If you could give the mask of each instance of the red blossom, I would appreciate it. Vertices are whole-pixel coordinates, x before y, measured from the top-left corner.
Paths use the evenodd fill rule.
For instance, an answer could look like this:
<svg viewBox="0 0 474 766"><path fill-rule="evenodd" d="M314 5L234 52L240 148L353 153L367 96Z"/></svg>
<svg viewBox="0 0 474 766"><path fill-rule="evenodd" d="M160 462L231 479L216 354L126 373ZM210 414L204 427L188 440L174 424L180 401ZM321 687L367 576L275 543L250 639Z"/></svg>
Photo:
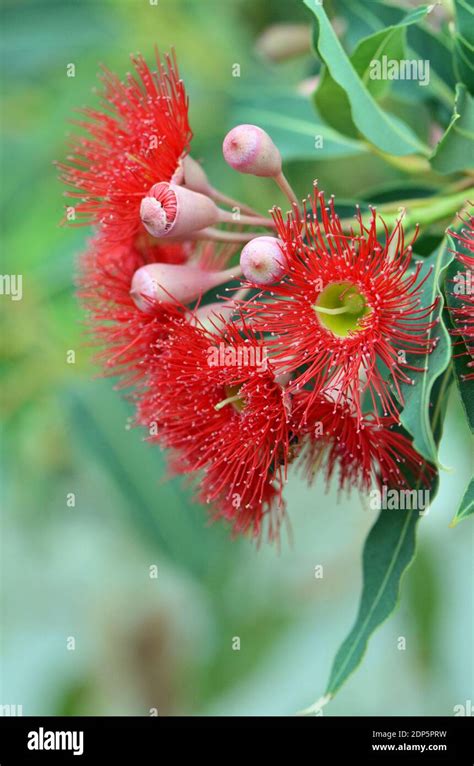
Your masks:
<svg viewBox="0 0 474 766"><path fill-rule="evenodd" d="M287 270L283 281L259 292L260 303L247 305L246 310L258 330L270 334L267 342L277 369L295 374L289 390L296 391L309 384L312 388L309 404L328 386L337 391L341 401L348 397L353 401L357 417L362 418L361 399L367 391L375 411L379 401L384 415L395 415L398 406L387 381L390 376L399 402L403 401L400 384L410 382L409 371L419 369L403 361L409 354L424 355L432 349L429 332L434 323L428 320L435 306L421 306L420 290L424 280L419 279L421 261L412 268L412 247L405 245L402 226L399 221L391 234L386 230L385 244L377 240L376 213L372 211L370 223L365 227L359 210L356 219L358 232L344 233L332 199L326 208L323 194L316 187L313 201L302 220L297 209L284 220L280 209L273 212L287 258ZM337 332L328 325L344 313L352 324Z"/></svg>
<svg viewBox="0 0 474 766"><path fill-rule="evenodd" d="M157 262L177 264L186 262L189 255L189 244L184 243L161 246L149 243L147 234L138 239L136 243L111 246L99 235L92 242L80 261L79 296L88 313L88 325L94 344L102 347L96 358L103 366L106 375L122 377L122 386L130 386L146 373L149 363L156 352L158 341L166 335L166 319L181 312L177 306L153 306L149 313L144 313L137 308L130 295L130 288L133 275L137 269L146 264Z"/></svg>
<svg viewBox="0 0 474 766"><path fill-rule="evenodd" d="M374 419L373 415L368 415L359 420L351 402L337 403L324 396L314 397L307 390L297 395L294 400L295 417L299 421L300 437L306 446L303 456L308 478L313 479L317 470L323 470L328 485L334 475L338 475L340 490L356 489L367 492L374 483L396 488L413 486L417 483L426 484L435 472L418 454L407 437L396 429L397 419L391 416ZM297 416L303 412L303 418Z"/></svg>
<svg viewBox="0 0 474 766"><path fill-rule="evenodd" d="M85 108L80 111L85 118L75 123L85 131L85 135L73 137L70 155L65 162L59 164L61 180L69 186L77 223L100 224L109 242L122 243L144 230L140 218L140 202L152 185L161 181L170 181L178 168L179 161L187 151L192 135L188 120L188 99L174 57L166 56L164 64L156 53L156 71L151 71L141 55L131 57L135 73L128 73L123 83L115 74L104 68L101 77L104 87L101 96L102 109Z"/></svg>
<svg viewBox="0 0 474 766"><path fill-rule="evenodd" d="M211 504L213 518L222 517L231 523L234 532L260 534L266 519L268 537L276 537L283 512L282 488L286 478L290 441L288 401L284 390L275 380L272 367L265 358L262 343L244 325L238 330L235 325L227 324L221 333L208 332L175 319L171 324L166 340L162 344L159 362L150 367L146 390L140 394L138 404L138 422L149 428L150 440L172 450L171 470L176 473L202 472L199 485L199 500ZM247 364L238 365L238 359L242 360L242 350L247 350Z"/></svg>

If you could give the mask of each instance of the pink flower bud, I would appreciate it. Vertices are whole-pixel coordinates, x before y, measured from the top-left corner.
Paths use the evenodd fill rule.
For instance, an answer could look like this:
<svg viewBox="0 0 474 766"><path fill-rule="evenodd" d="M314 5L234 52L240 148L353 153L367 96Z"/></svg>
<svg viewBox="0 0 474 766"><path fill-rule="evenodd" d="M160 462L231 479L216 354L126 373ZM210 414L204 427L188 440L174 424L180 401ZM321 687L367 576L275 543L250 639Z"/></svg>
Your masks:
<svg viewBox="0 0 474 766"><path fill-rule="evenodd" d="M183 185L190 190L211 196L214 191L209 182L206 174L201 165L189 155L180 159L176 169L170 181L171 185Z"/></svg>
<svg viewBox="0 0 474 766"><path fill-rule="evenodd" d="M230 319L232 314L235 310L235 306L230 301L227 303L221 301L211 303L201 306L194 311L190 312L188 319L191 325L206 329L207 331L215 332L224 327Z"/></svg>
<svg viewBox="0 0 474 766"><path fill-rule="evenodd" d="M212 200L204 195L181 186L165 182L154 184L147 196L142 199L140 213L143 224L149 233L156 238L182 238L187 237L194 232L213 225L220 220L220 214L218 208Z"/></svg>
<svg viewBox="0 0 474 766"><path fill-rule="evenodd" d="M231 167L242 173L265 177L276 177L281 173L282 163L280 152L266 132L257 126L247 124L243 124L232 129L226 136L223 143L223 154L226 161Z"/></svg>
<svg viewBox="0 0 474 766"><path fill-rule="evenodd" d="M139 268L135 273L132 280L130 294L137 307L144 312L151 312L155 302L170 304L175 303L186 304L197 299L207 291L241 275L239 266L222 271L206 271L193 266L157 263L153 263Z"/></svg>
<svg viewBox="0 0 474 766"><path fill-rule="evenodd" d="M184 175L183 162L183 158L181 158L178 163L175 171L170 179L170 183L176 185L180 185L184 183Z"/></svg>
<svg viewBox="0 0 474 766"><path fill-rule="evenodd" d="M280 280L285 271L285 264L286 260L282 249L283 245L282 241L276 238L268 236L263 236L253 239L244 246L241 253L240 262L244 277L250 282L257 285L264 285L271 284Z"/></svg>
<svg viewBox="0 0 474 766"><path fill-rule="evenodd" d="M183 173L183 184L189 189L202 194L211 195L213 191L206 174L201 165L195 160L191 156L187 155L182 161Z"/></svg>

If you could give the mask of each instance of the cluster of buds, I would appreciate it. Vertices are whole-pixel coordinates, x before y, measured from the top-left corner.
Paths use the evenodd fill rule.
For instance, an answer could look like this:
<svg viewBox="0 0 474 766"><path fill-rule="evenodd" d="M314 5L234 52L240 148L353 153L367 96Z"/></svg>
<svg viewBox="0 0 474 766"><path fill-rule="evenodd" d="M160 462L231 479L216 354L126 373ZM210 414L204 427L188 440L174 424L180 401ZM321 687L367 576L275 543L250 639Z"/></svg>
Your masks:
<svg viewBox="0 0 474 766"><path fill-rule="evenodd" d="M80 222L95 223L98 233L82 260L80 290L106 371L132 390L137 424L147 429L149 440L169 449L171 472L196 475L199 499L211 506L213 516L227 520L235 532L276 537L284 511L283 490L292 461L304 465L310 478L320 469L328 481L337 473L341 488L369 489L373 481L402 487L414 473L426 482L432 470L420 458L399 426L401 383L409 382L411 371L402 352L420 356L430 352L430 307L422 305L418 264L411 269L412 248L404 242L401 221L379 241L375 210L367 223L358 210L353 230L345 231L331 197L328 206L316 183L306 199L300 202L282 170L282 156L269 135L259 126L244 124L233 128L223 139L223 158L236 172L274 180L289 212L274 206L269 218L212 187L201 165L189 155L188 101L174 59L168 57L151 71L140 56L133 60L136 72L123 83L105 70L104 111L87 111L89 139L77 139L67 162L61 165L63 180L74 190Z"/></svg>
<svg viewBox="0 0 474 766"><path fill-rule="evenodd" d="M282 277L284 269L283 243L274 236L258 236L255 230L235 232L216 228L219 224L237 224L241 227L263 227L274 231L276 225L273 219L260 216L247 206L243 206L247 212L237 214L218 207L215 200L223 200L240 210L242 206L234 200L218 192L210 185L203 168L188 155L180 162L171 182L161 181L153 185L140 202L140 217L144 228L153 239L159 242L170 241L207 241L238 244L247 242L241 253L240 267L217 271L204 270L196 261L191 265L148 264L139 269L133 277L131 294L140 310L151 311L154 302L187 304L200 298L207 292L243 274L248 281L258 285L272 284ZM283 174L281 154L267 133L255 125L241 125L230 131L223 141L224 158L232 168L243 173L274 178L280 187L289 194L290 202L297 200Z"/></svg>

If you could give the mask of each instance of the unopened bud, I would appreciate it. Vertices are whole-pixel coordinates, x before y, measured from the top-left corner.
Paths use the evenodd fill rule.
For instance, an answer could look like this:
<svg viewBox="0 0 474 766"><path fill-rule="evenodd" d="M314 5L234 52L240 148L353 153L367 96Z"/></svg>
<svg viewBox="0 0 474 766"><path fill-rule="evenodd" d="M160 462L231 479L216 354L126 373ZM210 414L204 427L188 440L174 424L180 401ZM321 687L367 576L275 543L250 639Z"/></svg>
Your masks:
<svg viewBox="0 0 474 766"><path fill-rule="evenodd" d="M176 169L171 178L169 183L176 185L180 185L184 183L184 177L183 158L179 159Z"/></svg>
<svg viewBox="0 0 474 766"><path fill-rule="evenodd" d="M215 224L220 218L220 214L216 205L209 197L181 186L165 182L154 184L147 196L142 199L140 210L140 215L144 226L151 235L159 239L166 238L179 238L186 237L194 232Z"/></svg>
<svg viewBox="0 0 474 766"><path fill-rule="evenodd" d="M265 285L274 283L281 279L285 271L285 257L282 250L283 246L282 241L276 238L268 236L263 236L253 239L244 246L241 253L240 262L244 277L250 282L257 285Z"/></svg>
<svg viewBox="0 0 474 766"><path fill-rule="evenodd" d="M180 159L176 169L170 181L174 185L183 185L190 190L211 196L213 189L208 180L206 173L200 164L188 154Z"/></svg>
<svg viewBox="0 0 474 766"><path fill-rule="evenodd" d="M268 134L258 126L247 124L242 124L232 129L226 136L223 143L223 154L226 161L231 167L242 173L265 177L275 177L281 173L282 159L279 151Z"/></svg>
<svg viewBox="0 0 474 766"><path fill-rule="evenodd" d="M210 195L213 190L208 180L206 173L200 164L190 156L188 155L182 160L183 174L183 184L190 190L203 194Z"/></svg>
<svg viewBox="0 0 474 766"><path fill-rule="evenodd" d="M226 303L221 301L207 304L202 306L190 313L188 319L191 325L206 329L207 331L215 332L225 327L236 307L230 301Z"/></svg>
<svg viewBox="0 0 474 766"><path fill-rule="evenodd" d="M236 267L221 271L207 271L193 266L158 263L153 263L139 268L135 273L132 280L130 294L137 307L144 312L151 312L155 303L161 303L170 304L175 303L186 304L199 298L209 290L240 276L240 268Z"/></svg>

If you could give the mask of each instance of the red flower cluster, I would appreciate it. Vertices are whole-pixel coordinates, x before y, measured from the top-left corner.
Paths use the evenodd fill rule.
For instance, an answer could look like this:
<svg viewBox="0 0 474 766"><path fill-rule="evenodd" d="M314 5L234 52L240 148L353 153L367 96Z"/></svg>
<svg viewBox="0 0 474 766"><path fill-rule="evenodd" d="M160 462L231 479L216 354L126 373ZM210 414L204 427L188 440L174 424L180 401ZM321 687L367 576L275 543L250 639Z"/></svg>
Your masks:
<svg viewBox="0 0 474 766"><path fill-rule="evenodd" d="M122 376L122 386L131 386L146 372L148 363L153 357L158 340L164 336L167 316L180 310L176 307L154 305L149 313L139 312L130 294L131 281L137 269L149 263L159 262L180 264L186 261L190 245L184 243L177 243L164 246L148 243L145 237L129 244L110 245L100 234L92 241L82 259L79 280L79 295L89 315L88 322L93 342L101 348L96 358L104 367L105 375Z"/></svg>
<svg viewBox="0 0 474 766"><path fill-rule="evenodd" d="M131 57L136 76L129 74L123 83L110 71L103 69L102 110L82 109L84 119L76 123L86 134L72 138L71 152L65 163L58 163L61 180L72 189L66 193L74 204L68 208L68 221L78 224L96 223L98 232L80 262L79 294L89 313L89 323L94 342L103 347L97 359L104 364L106 375L123 375L123 385L131 385L146 371L148 357L159 338L163 336L166 315L178 309L155 307L149 314L138 312L130 294L130 282L137 269L144 265L157 262L179 264L185 263L192 251L191 243L158 243L149 236L140 218L140 204L150 187L158 181L168 181L178 172L192 136L188 121L188 101L174 58L166 57L164 65L157 54L155 71L151 71L141 56Z"/></svg>
<svg viewBox="0 0 474 766"><path fill-rule="evenodd" d="M321 468L328 482L338 472L340 488L367 491L372 482L404 487L410 475L427 482L432 469L422 461L399 426L398 415L402 400L400 384L411 380L405 355L429 353L432 306L421 306L419 264L412 265L411 244L406 247L400 222L379 241L375 211L366 225L358 212L355 230L345 231L331 200L328 208L319 190L301 212L281 169L280 153L266 133L255 126L239 126L224 144L224 155L236 170L273 177L292 202L293 210L286 218L276 209L271 222L212 188L199 165L186 155L191 135L187 115L188 101L173 58L152 72L140 56L133 60L137 76L128 75L124 84L108 71L104 73L103 111L84 110L86 137L76 138L68 162L61 165L62 177L77 199L77 222L93 222L99 229L81 263L80 295L89 312L91 330L107 374L121 377L121 386L132 386L137 425L147 428L149 441L169 449L171 472L197 477L199 500L210 505L212 518L225 518L235 532L276 538L284 512L283 489L291 462L302 462L310 478ZM247 242L240 260L246 279L232 298L217 302L205 294L241 273L238 267L221 271L240 244ZM215 200L245 210L236 230L231 213L217 208Z"/></svg>

